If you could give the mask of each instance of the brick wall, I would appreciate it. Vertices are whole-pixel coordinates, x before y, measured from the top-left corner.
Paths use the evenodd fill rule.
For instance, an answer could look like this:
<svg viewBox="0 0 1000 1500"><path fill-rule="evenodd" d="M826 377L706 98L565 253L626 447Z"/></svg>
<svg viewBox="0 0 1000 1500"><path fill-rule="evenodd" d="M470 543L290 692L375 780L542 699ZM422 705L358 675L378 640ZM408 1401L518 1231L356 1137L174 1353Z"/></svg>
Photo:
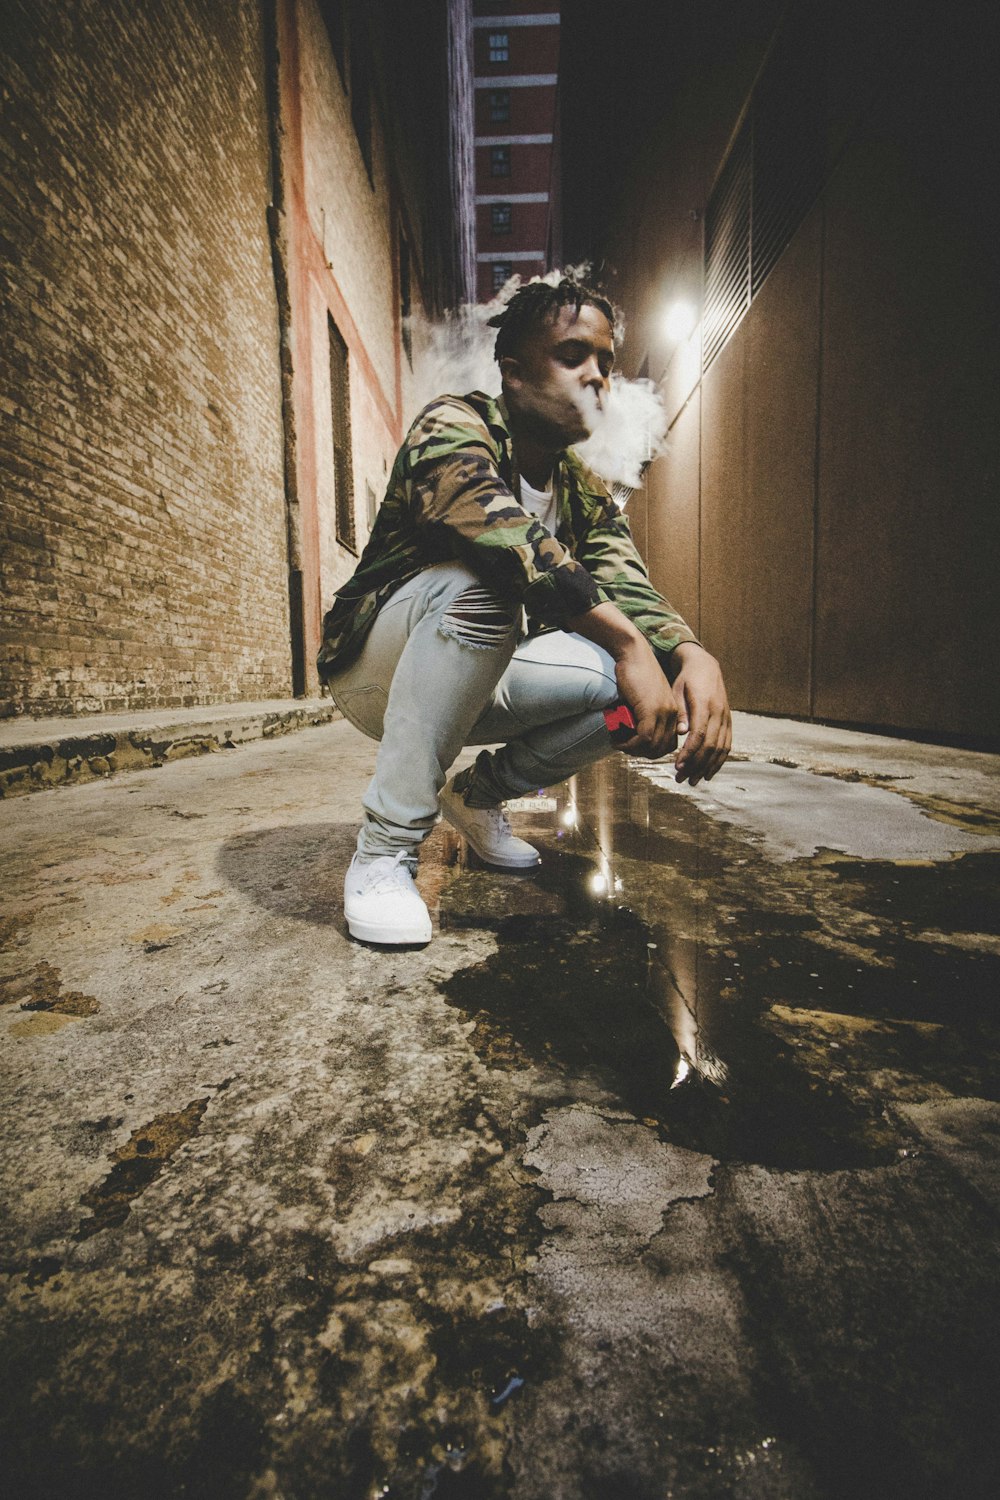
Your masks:
<svg viewBox="0 0 1000 1500"><path fill-rule="evenodd" d="M494 176L491 169L491 147L478 145L475 152L477 193L534 192L549 191L552 173L552 146L547 144L516 144L510 145L510 174L505 176ZM508 133L504 127L495 127L495 134L501 138Z"/></svg>
<svg viewBox="0 0 1000 1500"><path fill-rule="evenodd" d="M544 253L548 233L549 203L519 203L515 201L509 205L511 213L511 227L508 233L494 231L492 227L491 204L480 204L477 208L477 242L479 250L502 252L510 246L540 248ZM498 198L503 192L502 186L497 193Z"/></svg>
<svg viewBox="0 0 1000 1500"><path fill-rule="evenodd" d="M3 372L3 658L0 712L46 715L279 696L291 691L277 313L266 223L269 163L260 9L254 0L30 0L6 0L3 81L9 112L0 175L5 230L0 247L6 330L0 349Z"/></svg>
<svg viewBox="0 0 1000 1500"><path fill-rule="evenodd" d="M476 135L505 134L531 134L553 131L556 112L556 90L554 86L535 86L507 87L509 98L509 119L505 123L492 120L490 98L493 88L477 88L475 102L475 117ZM505 90L504 77L497 77L496 90Z"/></svg>

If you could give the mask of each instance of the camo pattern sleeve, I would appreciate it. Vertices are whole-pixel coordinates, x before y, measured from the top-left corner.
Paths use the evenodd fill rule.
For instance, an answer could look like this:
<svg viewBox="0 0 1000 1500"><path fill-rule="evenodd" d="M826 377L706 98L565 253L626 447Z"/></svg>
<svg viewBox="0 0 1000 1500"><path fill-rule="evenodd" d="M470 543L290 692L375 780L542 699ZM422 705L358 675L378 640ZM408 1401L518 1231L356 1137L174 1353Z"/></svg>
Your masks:
<svg viewBox="0 0 1000 1500"><path fill-rule="evenodd" d="M683 619L653 586L632 538L628 520L611 498L603 481L571 451L565 456L568 470L571 524L575 535L573 553L599 585L603 593L643 632L665 669L670 652L682 642L697 642L697 638Z"/></svg>
<svg viewBox="0 0 1000 1500"><path fill-rule="evenodd" d="M464 563L502 596L524 606L532 620L557 627L574 615L585 612L607 598L578 559L519 504L513 492L508 448L476 408L460 398L444 397L425 408L412 427L406 443L406 472L412 521L432 552L449 554Z"/></svg>
<svg viewBox="0 0 1000 1500"><path fill-rule="evenodd" d="M401 585L433 564L459 559L506 598L525 606L534 623L557 627L607 598L573 554L570 546L550 535L514 498L511 437L497 400L475 391L464 398L448 396L433 402L418 416L397 455L371 534L352 577L339 588L323 621L323 637L316 665L324 681L348 665L360 650L379 610Z"/></svg>

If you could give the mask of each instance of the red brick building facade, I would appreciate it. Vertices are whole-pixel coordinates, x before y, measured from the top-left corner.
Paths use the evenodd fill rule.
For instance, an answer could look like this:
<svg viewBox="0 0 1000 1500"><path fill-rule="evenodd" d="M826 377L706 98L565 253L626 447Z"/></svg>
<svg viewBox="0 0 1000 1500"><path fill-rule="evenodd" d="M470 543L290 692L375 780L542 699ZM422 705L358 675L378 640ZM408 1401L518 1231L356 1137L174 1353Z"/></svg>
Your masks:
<svg viewBox="0 0 1000 1500"><path fill-rule="evenodd" d="M477 0L474 6L476 245L478 301L488 301L515 272L525 279L544 272L560 261L558 89L560 18L558 7L516 0L506 4Z"/></svg>

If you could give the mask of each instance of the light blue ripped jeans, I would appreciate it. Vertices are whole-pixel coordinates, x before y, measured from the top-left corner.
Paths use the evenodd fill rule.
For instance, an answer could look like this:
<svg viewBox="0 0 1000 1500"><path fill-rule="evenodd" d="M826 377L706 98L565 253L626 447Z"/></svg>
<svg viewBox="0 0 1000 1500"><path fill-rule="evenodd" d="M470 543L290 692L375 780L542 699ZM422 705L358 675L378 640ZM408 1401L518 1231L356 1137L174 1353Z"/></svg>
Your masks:
<svg viewBox="0 0 1000 1500"><path fill-rule="evenodd" d="M575 633L554 632L519 642L520 610L500 600L460 563L432 565L397 590L379 612L358 658L328 681L335 704L355 727L380 742L374 776L363 799L364 821L358 837L358 851L364 859L415 851L437 821L440 791L455 758L464 746L502 744L502 748L479 755L466 796L469 806L488 806L558 783L613 749L602 711L619 700L613 660L604 650Z"/></svg>

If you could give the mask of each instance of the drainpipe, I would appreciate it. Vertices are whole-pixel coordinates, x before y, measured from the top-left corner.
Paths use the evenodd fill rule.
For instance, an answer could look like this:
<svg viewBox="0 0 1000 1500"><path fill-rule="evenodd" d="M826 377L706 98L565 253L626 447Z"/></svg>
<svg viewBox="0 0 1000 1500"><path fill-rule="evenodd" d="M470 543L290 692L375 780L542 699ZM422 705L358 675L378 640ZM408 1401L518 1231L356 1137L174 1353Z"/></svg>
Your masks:
<svg viewBox="0 0 1000 1500"><path fill-rule="evenodd" d="M297 439L293 393L292 326L289 278L289 254L282 141L278 7L284 0L261 0L269 154L269 199L267 219L278 316L284 484L286 520L292 691L295 697L305 697L307 686L301 524L296 468Z"/></svg>

